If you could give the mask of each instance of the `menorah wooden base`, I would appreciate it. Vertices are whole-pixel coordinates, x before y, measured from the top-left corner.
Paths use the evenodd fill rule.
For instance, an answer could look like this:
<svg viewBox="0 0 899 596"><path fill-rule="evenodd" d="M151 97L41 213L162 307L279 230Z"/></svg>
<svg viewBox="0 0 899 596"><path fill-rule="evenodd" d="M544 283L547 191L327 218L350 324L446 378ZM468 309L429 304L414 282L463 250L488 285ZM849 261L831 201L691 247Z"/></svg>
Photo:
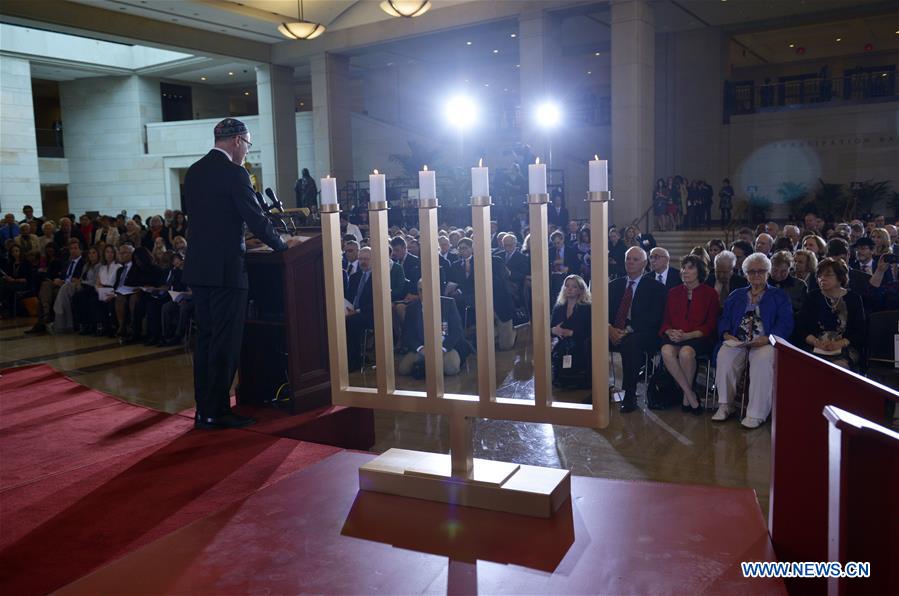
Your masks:
<svg viewBox="0 0 899 596"><path fill-rule="evenodd" d="M450 455L415 451L393 448L359 468L359 489L535 517L550 518L570 496L570 472L565 470L474 459L472 479L462 480L451 475Z"/></svg>

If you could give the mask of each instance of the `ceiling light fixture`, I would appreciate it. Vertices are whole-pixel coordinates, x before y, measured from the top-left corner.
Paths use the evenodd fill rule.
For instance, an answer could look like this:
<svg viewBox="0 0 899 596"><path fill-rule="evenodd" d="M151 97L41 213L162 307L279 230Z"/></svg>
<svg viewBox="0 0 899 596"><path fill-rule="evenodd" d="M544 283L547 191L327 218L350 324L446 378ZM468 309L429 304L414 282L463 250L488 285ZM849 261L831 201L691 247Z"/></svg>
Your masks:
<svg viewBox="0 0 899 596"><path fill-rule="evenodd" d="M381 9L388 14L395 17L414 18L422 15L430 9L431 5L431 0L383 0L380 5Z"/></svg>
<svg viewBox="0 0 899 596"><path fill-rule="evenodd" d="M230 76L234 76L234 72L233 71L229 71L228 74Z"/></svg>
<svg viewBox="0 0 899 596"><path fill-rule="evenodd" d="M201 81L206 81L207 79L207 77L203 76L201 77L200 78Z"/></svg>
<svg viewBox="0 0 899 596"><path fill-rule="evenodd" d="M250 94L250 92L244 92L245 97L246 96L249 96Z"/></svg>
<svg viewBox="0 0 899 596"><path fill-rule="evenodd" d="M834 40L837 42L841 42L842 40L843 39L839 37Z"/></svg>
<svg viewBox="0 0 899 596"><path fill-rule="evenodd" d="M498 54L499 53L499 49L494 49L493 52L494 54Z"/></svg>
<svg viewBox="0 0 899 596"><path fill-rule="evenodd" d="M473 42L469 41L467 41L466 44L467 46L471 46Z"/></svg>
<svg viewBox="0 0 899 596"><path fill-rule="evenodd" d="M304 20L304 14L302 0L298 0L298 20L294 22L284 22L278 27L278 31L287 38L295 40L311 40L321 35L326 29L324 25Z"/></svg>
<svg viewBox="0 0 899 596"><path fill-rule="evenodd" d="M792 49L793 48L795 47L795 44L790 43L788 47Z"/></svg>
<svg viewBox="0 0 899 596"><path fill-rule="evenodd" d="M517 36L517 34L515 33L511 33L510 36L512 38L516 38Z"/></svg>

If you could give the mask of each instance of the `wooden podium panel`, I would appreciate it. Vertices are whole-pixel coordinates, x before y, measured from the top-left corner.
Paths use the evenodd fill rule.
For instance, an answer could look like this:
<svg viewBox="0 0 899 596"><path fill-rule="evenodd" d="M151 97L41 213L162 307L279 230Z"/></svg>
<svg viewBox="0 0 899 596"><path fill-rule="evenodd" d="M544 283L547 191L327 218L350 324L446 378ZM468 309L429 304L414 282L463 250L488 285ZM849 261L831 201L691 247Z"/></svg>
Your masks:
<svg viewBox="0 0 899 596"><path fill-rule="evenodd" d="M63 588L57 594L409 594L430 593L453 594L786 594L782 581L775 579L745 579L741 572L740 561L774 561L774 552L752 490L572 477L571 498L548 520L358 490L357 469L373 459L372 455L340 452L231 506L140 549Z"/></svg>
<svg viewBox="0 0 899 596"><path fill-rule="evenodd" d="M302 412L331 403L327 335L325 323L325 302L321 230L317 228L303 228L296 232L308 240L283 252L255 252L246 254L246 265L249 278L248 315L244 330L237 391L237 402L242 405L271 401L284 383L289 383L292 412Z"/></svg>

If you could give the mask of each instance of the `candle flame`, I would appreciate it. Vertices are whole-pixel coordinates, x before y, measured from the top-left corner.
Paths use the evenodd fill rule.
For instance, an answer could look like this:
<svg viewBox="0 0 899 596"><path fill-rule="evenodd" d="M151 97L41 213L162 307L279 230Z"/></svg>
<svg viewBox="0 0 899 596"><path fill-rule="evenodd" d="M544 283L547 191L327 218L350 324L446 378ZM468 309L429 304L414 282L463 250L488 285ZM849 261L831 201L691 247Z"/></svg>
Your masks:
<svg viewBox="0 0 899 596"><path fill-rule="evenodd" d="M425 164L423 167L423 171L428 171L428 166Z"/></svg>
<svg viewBox="0 0 899 596"><path fill-rule="evenodd" d="M478 167L483 167L483 158L479 158Z"/></svg>
<svg viewBox="0 0 899 596"><path fill-rule="evenodd" d="M539 165L540 164L540 160L539 157L537 157L535 163L535 164Z"/></svg>
<svg viewBox="0 0 899 596"><path fill-rule="evenodd" d="M599 158L597 154L595 154L594 157L595 160L598 161L599 161Z"/></svg>
<svg viewBox="0 0 899 596"><path fill-rule="evenodd" d="M379 173L380 172L376 169L374 169L373 172L374 175L378 175Z"/></svg>

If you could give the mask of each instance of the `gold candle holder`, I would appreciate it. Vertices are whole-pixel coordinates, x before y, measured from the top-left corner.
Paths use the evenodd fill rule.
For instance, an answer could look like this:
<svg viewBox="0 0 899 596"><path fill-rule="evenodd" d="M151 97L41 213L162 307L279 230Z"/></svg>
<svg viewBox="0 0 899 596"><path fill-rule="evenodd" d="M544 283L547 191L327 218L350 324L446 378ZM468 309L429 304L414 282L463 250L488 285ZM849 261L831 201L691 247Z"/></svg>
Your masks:
<svg viewBox="0 0 899 596"><path fill-rule="evenodd" d="M608 237L607 233L609 204L612 200L611 193L607 191L587 192L586 200L589 205L591 228L597 232L592 236L591 261L591 290L593 306L591 314L592 369L593 373L592 396L594 411L597 415L598 427L603 428L609 424L609 399L608 390L609 368L609 344L608 285L609 274L608 255ZM595 279L598 283L592 284Z"/></svg>
<svg viewBox="0 0 899 596"><path fill-rule="evenodd" d="M531 236L530 251L531 273L531 328L533 352L534 386L535 407L544 411L552 406L550 328L550 310L551 306L549 258L548 253L548 207L549 197L547 193L528 194L529 223Z"/></svg>
<svg viewBox="0 0 899 596"><path fill-rule="evenodd" d="M335 204L322 204L319 209L319 213L339 213L340 209L339 204L333 203Z"/></svg>
<svg viewBox="0 0 899 596"><path fill-rule="evenodd" d="M528 204L547 204L549 201L549 195L546 193L539 193L537 194L528 194Z"/></svg>
<svg viewBox="0 0 899 596"><path fill-rule="evenodd" d="M425 376L428 400L436 400L444 397L444 355L442 350L440 273L438 251L433 248L438 246L438 231L437 216L438 199L418 199L419 219L420 245L428 249L420 252L421 266L421 295L424 335Z"/></svg>
<svg viewBox="0 0 899 596"><path fill-rule="evenodd" d="M592 191L587 193L587 198L585 199L589 202L609 202L613 200L609 191Z"/></svg>
<svg viewBox="0 0 899 596"><path fill-rule="evenodd" d="M369 202L369 211L384 211L388 209L388 203L385 201L378 201L376 202Z"/></svg>

